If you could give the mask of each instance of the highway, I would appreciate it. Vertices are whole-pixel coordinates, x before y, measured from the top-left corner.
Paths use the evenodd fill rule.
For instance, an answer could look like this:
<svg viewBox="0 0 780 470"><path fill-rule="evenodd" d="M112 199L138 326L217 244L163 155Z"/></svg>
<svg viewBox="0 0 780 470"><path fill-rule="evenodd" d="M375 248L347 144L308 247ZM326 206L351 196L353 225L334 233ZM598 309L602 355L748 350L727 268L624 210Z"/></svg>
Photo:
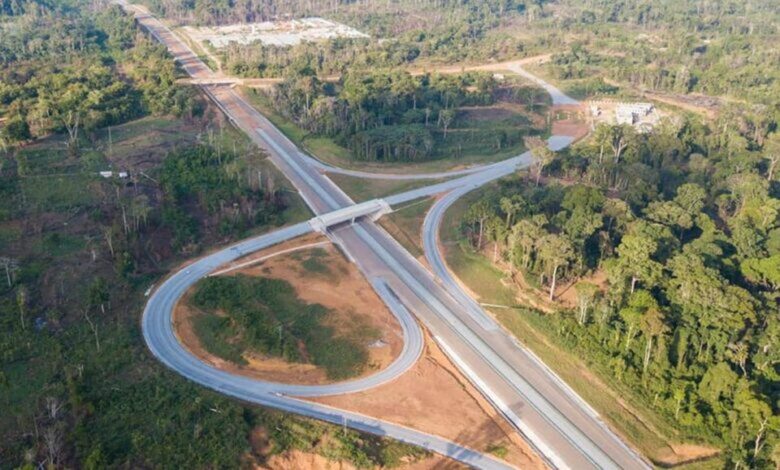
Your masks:
<svg viewBox="0 0 780 470"><path fill-rule="evenodd" d="M169 368L194 381L217 391L245 401L272 407L395 439L429 449L475 467L503 470L511 467L504 462L444 439L389 422L292 397L311 397L351 393L376 387L391 380L407 371L419 358L424 344L421 330L414 318L380 279L371 279L372 284L401 325L404 343L401 353L388 367L372 375L360 379L324 385L296 385L268 382L226 372L203 362L184 347L177 338L172 319L173 309L183 294L200 279L207 276L216 269L247 254L261 250L312 231L311 223L307 222L294 225L232 245L189 264L165 280L154 292L147 303L142 319L142 328L145 340L152 353Z"/></svg>
<svg viewBox="0 0 780 470"><path fill-rule="evenodd" d="M528 440L551 466L559 468L648 468L647 463L629 448L602 423L598 416L544 365L523 348L457 286L437 253L426 253L429 258L441 262L434 275L413 257L385 231L364 217L355 223L332 227L327 234L359 268L403 325L410 312L427 327L446 353L475 386ZM155 291L143 314L144 337L153 354L169 367L192 380L224 393L249 401L311 416L420 445L480 468L500 468L501 462L434 436L345 411L324 407L292 398L327 393L344 393L347 388L361 389L401 371L405 363L378 379L379 374L357 381L328 385L326 389L263 383L217 370L195 359L178 343L171 322L171 309L186 288L222 264L250 252L309 231L312 224L300 224L247 241L205 257L172 276ZM229 87L201 86L205 94L262 149L292 183L315 214L321 215L353 205L353 201L322 173L323 169L301 151L265 118ZM388 203L402 202L427 195L450 191L446 197L453 201L466 192L501 177L530 162L530 155L524 154L510 160L456 174L459 178L387 198ZM193 78L209 78L211 71L159 21L142 12L137 17L140 24L167 46L176 59ZM427 223L425 236L427 249L434 245L441 216L433 215ZM550 139L550 146L557 149L571 142L565 136ZM405 332L411 337L416 329L407 324ZM443 214L446 205L442 203L437 210Z"/></svg>

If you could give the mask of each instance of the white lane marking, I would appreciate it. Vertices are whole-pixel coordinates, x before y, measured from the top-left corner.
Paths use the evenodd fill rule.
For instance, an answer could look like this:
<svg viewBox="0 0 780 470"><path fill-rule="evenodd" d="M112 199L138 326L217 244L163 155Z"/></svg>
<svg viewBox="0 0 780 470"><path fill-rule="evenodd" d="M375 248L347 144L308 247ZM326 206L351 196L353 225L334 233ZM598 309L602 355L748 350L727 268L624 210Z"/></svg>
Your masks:
<svg viewBox="0 0 780 470"><path fill-rule="evenodd" d="M472 382L493 404L501 413L525 435L533 444L556 468L561 470L570 468L530 427L526 425L520 417L500 398L497 395L459 356L440 336L434 336L434 338L444 351L447 356L457 365Z"/></svg>

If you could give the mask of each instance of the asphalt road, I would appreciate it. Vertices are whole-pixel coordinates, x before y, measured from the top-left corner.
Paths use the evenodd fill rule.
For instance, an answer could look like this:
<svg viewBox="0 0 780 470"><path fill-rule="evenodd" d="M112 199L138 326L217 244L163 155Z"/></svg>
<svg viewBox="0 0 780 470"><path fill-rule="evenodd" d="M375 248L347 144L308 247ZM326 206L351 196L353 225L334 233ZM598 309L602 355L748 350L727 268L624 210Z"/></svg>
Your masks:
<svg viewBox="0 0 780 470"><path fill-rule="evenodd" d="M423 339L420 328L414 318L389 289L381 279L371 279L373 286L401 324L405 346L397 359L386 368L365 378L325 385L307 386L268 382L226 372L203 362L189 351L178 341L172 319L173 309L183 294L199 280L218 268L245 255L311 232L311 225L307 222L294 225L263 235L246 240L206 256L186 266L165 280L154 292L147 303L142 320L142 328L145 340L150 350L162 363L184 376L209 388L245 401L272 407L379 435L386 436L429 449L475 467L507 470L512 467L494 458L439 437L414 430L407 427L292 397L311 397L351 393L372 388L387 382L404 373L418 360L423 348Z"/></svg>
<svg viewBox="0 0 780 470"><path fill-rule="evenodd" d="M563 468L644 468L647 464L610 431L593 411L540 362L526 351L471 299L453 286L454 280L440 274L448 272L442 264L438 278L426 269L383 230L371 222L363 220L355 224L335 227L328 234L357 265L369 280L379 280L393 292L393 300L385 299L397 315L404 316L398 308L393 308L394 301L410 311L427 326L441 346L468 378L553 466ZM229 260L230 250L224 250L201 260L173 276L156 291L144 315L144 334L154 354L170 367L193 380L236 397L312 416L311 403L301 410L296 404L304 403L290 398L283 393L307 393L299 389L289 390L278 384L272 390L238 377L215 370L204 364L180 357L181 347L173 334L169 316L156 314L167 310L186 286L216 267L215 263ZM267 151L271 159L297 189L315 214L322 214L354 203L283 134L230 88L203 86L203 90L252 140ZM374 432L417 444L479 467L498 465L496 460L433 437L389 423L372 420ZM155 19L146 16L138 19L153 35L166 44L177 59L194 78L208 78L210 72L192 52ZM513 163L503 162L462 176L452 198L513 171L529 157L520 155ZM333 422L346 419L346 425L364 430L370 419L344 411L317 409L318 417ZM269 240L282 236L291 236L295 229L280 235L276 232L249 241L241 250L260 247ZM453 190L453 186L436 186L400 198L420 197L425 193ZM434 218L426 230L425 238L434 237L438 224ZM552 139L552 146L568 143L558 139ZM559 102L566 96L562 94L552 99Z"/></svg>

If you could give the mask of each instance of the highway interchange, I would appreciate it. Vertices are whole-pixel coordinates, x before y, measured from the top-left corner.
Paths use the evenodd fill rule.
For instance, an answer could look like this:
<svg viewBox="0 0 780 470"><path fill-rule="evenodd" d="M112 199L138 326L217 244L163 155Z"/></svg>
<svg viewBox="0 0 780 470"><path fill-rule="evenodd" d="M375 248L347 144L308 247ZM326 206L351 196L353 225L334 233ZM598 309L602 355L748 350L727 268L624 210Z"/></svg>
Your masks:
<svg viewBox="0 0 780 470"><path fill-rule="evenodd" d="M433 272L421 264L376 223L364 217L354 223L331 226L325 233L356 264L401 324L406 346L390 367L363 379L321 386L300 386L266 382L221 371L200 361L179 343L172 324L172 308L190 286L227 262L314 230L311 222L299 223L228 247L198 260L169 277L151 295L141 320L145 339L151 352L165 365L193 381L236 398L386 436L420 446L478 468L510 468L505 462L442 438L374 418L306 401L299 398L354 392L377 386L399 376L415 363L422 349L422 335L418 321L424 325L449 357L494 407L523 435L551 467L559 468L649 468L648 463L613 433L589 407L545 365L507 333L459 286L445 265L436 240L445 209L468 192L530 164L530 152L499 163L452 172L420 174L381 174L333 168L303 153L273 125L230 87L206 85L200 87L233 123L269 154L271 160L292 183L316 216L350 207L355 203L323 173L333 172L378 179L453 179L385 198L392 205L435 194L441 195L425 219L423 234L425 253ZM121 6L135 15L138 22L165 46L193 79L207 79L214 76L201 60L160 21L121 0ZM528 74L550 92L554 104L577 103L554 87ZM549 139L550 148L561 149L570 143L572 138L560 136Z"/></svg>

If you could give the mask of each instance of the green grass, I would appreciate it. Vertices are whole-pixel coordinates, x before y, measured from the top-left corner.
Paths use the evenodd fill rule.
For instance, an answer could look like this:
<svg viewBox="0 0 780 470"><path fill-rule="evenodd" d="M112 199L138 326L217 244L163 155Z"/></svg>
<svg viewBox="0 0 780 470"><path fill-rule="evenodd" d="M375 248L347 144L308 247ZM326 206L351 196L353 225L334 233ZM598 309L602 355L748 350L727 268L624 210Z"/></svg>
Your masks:
<svg viewBox="0 0 780 470"><path fill-rule="evenodd" d="M331 270L326 261L322 260L329 254L322 248L316 248L311 250L307 250L307 255L300 265L309 273L325 275L331 274Z"/></svg>
<svg viewBox="0 0 780 470"><path fill-rule="evenodd" d="M81 165L77 159L69 159L65 146L64 138L52 137L39 144L20 149L15 153L19 175L26 176L64 174L77 173L81 171Z"/></svg>
<svg viewBox="0 0 780 470"><path fill-rule="evenodd" d="M86 246L85 239L66 234L61 234L57 232L50 232L36 242L33 246L33 250L37 252L40 256L63 257L83 250Z"/></svg>
<svg viewBox="0 0 780 470"><path fill-rule="evenodd" d="M239 344L232 343L229 339L236 336L238 332L228 317L223 317L211 314L202 314L195 316L193 324L195 333L204 348L211 353L221 358L240 365L244 365L248 362L243 358L244 348Z"/></svg>
<svg viewBox="0 0 780 470"><path fill-rule="evenodd" d="M5 251L10 244L16 242L20 237L22 232L18 227L14 226L4 226L0 225L0 252Z"/></svg>
<svg viewBox="0 0 780 470"><path fill-rule="evenodd" d="M377 198L381 198L437 183L445 180L392 180L359 178L340 174L332 173L327 176L355 201L361 202Z"/></svg>
<svg viewBox="0 0 780 470"><path fill-rule="evenodd" d="M553 331L555 327L544 314L518 306L515 287L503 281L505 275L486 258L474 252L461 239L459 231L459 221L464 211L479 194L475 193L459 201L447 212L442 228L442 241L446 247L446 260L449 266L462 282L478 295L480 302L514 307L489 309L503 326L521 342L535 353L592 406L625 438L651 459L655 457L677 439L666 432L669 427L665 420L646 408L629 388L616 381L612 372L603 368L584 357L570 352L562 345L557 343L557 337ZM620 405L618 399L627 404L631 411ZM594 376L600 380L601 384L594 383ZM637 410L643 410L637 415Z"/></svg>
<svg viewBox="0 0 780 470"><path fill-rule="evenodd" d="M307 304L298 298L293 287L285 281L276 279L247 277L241 275L233 277L212 277L199 282L192 300L194 305L213 316L218 309L227 316L217 321L203 322L204 332L207 336L201 339L208 351L227 360L235 360L235 351L246 352L252 351L279 357L291 362L309 362L324 369L330 379L345 379L359 374L368 363L368 353L365 345L373 338L362 338L359 332L371 333L361 329L347 337L339 335L325 324L325 318L333 312L318 304Z"/></svg>
<svg viewBox="0 0 780 470"><path fill-rule="evenodd" d="M421 232L424 219L428 211L434 202L434 198L426 198L401 206L395 207L395 212L389 214L380 220L380 225L404 247L408 251L415 257L419 257L423 256L423 252L421 236Z"/></svg>
<svg viewBox="0 0 780 470"><path fill-rule="evenodd" d="M97 135L98 139L95 143L94 147L100 150L112 160L124 160L129 158L138 157L148 158L150 154L164 154L178 146L193 144L202 130L196 126L188 125L179 120L159 117L146 117L117 126L111 127L109 140L109 128L102 129Z"/></svg>
<svg viewBox="0 0 780 470"><path fill-rule="evenodd" d="M508 454L509 451L507 445L503 442L498 442L500 443L495 443L488 445L485 451L489 453L494 455L499 458L505 458Z"/></svg>
<svg viewBox="0 0 780 470"><path fill-rule="evenodd" d="M95 187L100 184L98 177L83 175L69 175L67 176L41 177L29 177L21 179L21 188L26 207L39 212L63 212L79 207L90 207L98 202Z"/></svg>

